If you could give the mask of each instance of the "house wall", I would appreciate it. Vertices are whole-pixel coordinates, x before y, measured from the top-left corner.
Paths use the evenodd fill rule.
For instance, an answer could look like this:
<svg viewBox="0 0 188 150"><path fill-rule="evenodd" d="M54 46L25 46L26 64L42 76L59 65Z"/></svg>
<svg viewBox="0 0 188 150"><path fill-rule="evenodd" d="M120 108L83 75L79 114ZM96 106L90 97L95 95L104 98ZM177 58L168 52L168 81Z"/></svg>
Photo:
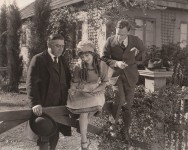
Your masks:
<svg viewBox="0 0 188 150"><path fill-rule="evenodd" d="M137 9L131 10L127 13L131 16L138 19L151 19L155 21L155 42L154 44L159 47L163 44L168 44L166 43L171 42L176 43L180 41L180 26L181 22L188 23L188 10L178 9L172 8L168 8L164 10L148 10L146 15L142 11L142 10ZM83 21L82 28L82 40L86 40L94 34L96 36L93 40L97 47L100 54L102 54L104 45L107 37L108 29L106 25L105 24L101 24L100 29L96 30L89 25L87 19L87 13L82 13L78 16L79 20ZM21 54L23 57L24 67L25 73L28 63L28 55L27 42L25 45L21 43ZM27 23L23 23L22 27L23 29L27 28ZM134 34L134 30L130 33ZM25 35L27 39L29 35ZM95 18L96 17L98 16L94 14ZM27 33L28 34L28 30Z"/></svg>
<svg viewBox="0 0 188 150"><path fill-rule="evenodd" d="M140 10L137 9L133 11L128 12L129 15L137 19L151 19L155 20L156 25L155 26L155 42L154 44L159 47L163 45L161 44L175 43L180 42L180 25L183 21L183 23L188 23L188 10L184 10L171 8L168 8L164 10L149 10L146 15ZM131 31L131 34L134 34L134 31Z"/></svg>
<svg viewBox="0 0 188 150"><path fill-rule="evenodd" d="M156 25L155 34L156 35L155 38L155 43L153 43L157 46L160 46L161 44L161 20L160 10L148 10L146 14L144 14L142 10L138 10L139 9L129 12L129 15L135 18L147 19L151 19L155 20Z"/></svg>
<svg viewBox="0 0 188 150"><path fill-rule="evenodd" d="M20 44L21 50L20 54L23 58L22 63L23 61L23 68L22 79L25 80L27 75L27 71L29 63L29 58L28 49L27 45L28 47L28 41L30 33L30 31L29 31L27 22L24 22L22 25L22 32Z"/></svg>
<svg viewBox="0 0 188 150"><path fill-rule="evenodd" d="M175 30L174 35L174 42L180 42L180 24L183 23L188 23L188 10L183 10L185 11L179 10L174 10L176 13Z"/></svg>

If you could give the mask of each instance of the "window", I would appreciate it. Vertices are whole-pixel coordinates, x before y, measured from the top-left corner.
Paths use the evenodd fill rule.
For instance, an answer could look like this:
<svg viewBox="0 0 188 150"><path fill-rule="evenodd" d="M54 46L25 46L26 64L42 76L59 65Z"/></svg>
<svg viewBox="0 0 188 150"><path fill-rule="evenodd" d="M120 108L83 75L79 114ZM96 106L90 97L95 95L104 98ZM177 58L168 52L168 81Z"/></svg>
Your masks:
<svg viewBox="0 0 188 150"><path fill-rule="evenodd" d="M188 43L187 44L188 40L187 42L188 38L188 24L186 23L181 23L180 26L180 47L182 48L186 47Z"/></svg>
<svg viewBox="0 0 188 150"><path fill-rule="evenodd" d="M150 46L155 44L155 21L151 19L150 20L148 19L135 19L136 24L141 27L135 29L135 35L139 37L144 43L146 46Z"/></svg>

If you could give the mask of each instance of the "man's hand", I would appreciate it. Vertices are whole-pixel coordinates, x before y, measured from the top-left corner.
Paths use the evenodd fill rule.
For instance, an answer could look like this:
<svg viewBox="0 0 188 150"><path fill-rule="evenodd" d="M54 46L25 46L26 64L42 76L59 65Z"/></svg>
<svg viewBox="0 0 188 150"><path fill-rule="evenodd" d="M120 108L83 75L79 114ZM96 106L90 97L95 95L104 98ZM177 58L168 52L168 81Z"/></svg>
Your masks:
<svg viewBox="0 0 188 150"><path fill-rule="evenodd" d="M139 51L137 48L134 47L130 50L131 52L134 51L136 57L138 55Z"/></svg>
<svg viewBox="0 0 188 150"><path fill-rule="evenodd" d="M42 106L40 105L34 105L36 106L32 107L33 113L38 116L41 116L42 114Z"/></svg>
<svg viewBox="0 0 188 150"><path fill-rule="evenodd" d="M123 69L128 66L125 62L121 61L116 61L116 65L114 66L121 68L119 69Z"/></svg>

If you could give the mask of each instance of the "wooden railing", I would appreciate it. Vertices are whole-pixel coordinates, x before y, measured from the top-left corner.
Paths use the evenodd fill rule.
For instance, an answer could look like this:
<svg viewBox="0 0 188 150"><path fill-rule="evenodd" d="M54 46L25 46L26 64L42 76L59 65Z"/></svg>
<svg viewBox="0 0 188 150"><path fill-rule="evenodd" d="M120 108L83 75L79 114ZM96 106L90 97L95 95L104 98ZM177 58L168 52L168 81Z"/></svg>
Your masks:
<svg viewBox="0 0 188 150"><path fill-rule="evenodd" d="M31 118L32 112L32 110L28 108L29 109L18 110L4 111L0 111L0 134L1 134L23 123L27 121ZM68 117L70 113L65 106L58 106L56 107L49 107L43 108L43 112L47 114L53 118L54 120L55 121L62 124L73 127L78 129L79 128L79 124L78 120ZM88 132L95 133L93 134L100 135L103 131L103 127L98 127L91 124L89 124L88 127ZM132 139L131 140L131 144L132 146L141 148L145 150L146 150L146 147L148 147L147 143L145 143ZM105 103L105 104L103 108L104 110L109 112L111 111L109 105L110 107L110 103ZM127 143L128 145L128 140Z"/></svg>
<svg viewBox="0 0 188 150"><path fill-rule="evenodd" d="M9 69L6 67L0 67L0 71L7 71Z"/></svg>

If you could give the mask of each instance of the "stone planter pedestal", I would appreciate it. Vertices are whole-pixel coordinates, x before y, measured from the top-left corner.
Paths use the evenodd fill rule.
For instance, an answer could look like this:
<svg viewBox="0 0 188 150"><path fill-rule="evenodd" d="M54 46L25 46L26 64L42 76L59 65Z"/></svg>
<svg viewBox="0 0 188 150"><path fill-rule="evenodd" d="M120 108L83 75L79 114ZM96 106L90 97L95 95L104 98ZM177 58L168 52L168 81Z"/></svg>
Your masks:
<svg viewBox="0 0 188 150"><path fill-rule="evenodd" d="M166 85L166 78L171 77L173 73L172 71L166 71L166 69L156 69L152 70L146 69L144 70L139 70L139 73L140 75L145 77L145 91L148 92L153 92L160 88L161 88Z"/></svg>

